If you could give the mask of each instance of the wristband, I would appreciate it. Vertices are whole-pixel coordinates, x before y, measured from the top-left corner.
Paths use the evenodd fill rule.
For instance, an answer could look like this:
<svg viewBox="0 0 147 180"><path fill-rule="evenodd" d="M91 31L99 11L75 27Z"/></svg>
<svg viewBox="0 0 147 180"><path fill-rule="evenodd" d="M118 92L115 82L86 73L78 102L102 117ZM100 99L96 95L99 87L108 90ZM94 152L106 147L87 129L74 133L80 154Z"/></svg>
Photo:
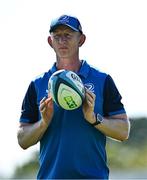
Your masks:
<svg viewBox="0 0 147 180"><path fill-rule="evenodd" d="M103 121L103 117L99 114L95 114L96 121L91 125L95 126L102 123Z"/></svg>

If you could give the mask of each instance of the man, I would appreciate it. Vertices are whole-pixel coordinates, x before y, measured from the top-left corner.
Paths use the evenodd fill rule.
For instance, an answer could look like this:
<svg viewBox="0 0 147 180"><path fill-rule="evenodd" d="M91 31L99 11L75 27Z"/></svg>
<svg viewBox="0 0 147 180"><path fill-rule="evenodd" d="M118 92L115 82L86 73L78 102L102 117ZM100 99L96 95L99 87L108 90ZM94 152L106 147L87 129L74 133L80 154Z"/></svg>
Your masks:
<svg viewBox="0 0 147 180"><path fill-rule="evenodd" d="M79 21L76 17L64 15L51 22L50 30L50 35L48 38L48 42L55 52L56 56L56 62L50 70L31 82L23 101L21 117L20 118L20 126L18 132L18 142L24 150L40 141L40 167L37 178L40 179L53 179L60 178L65 179L76 178L80 179L83 178L108 179L109 175L109 170L107 166L107 160L105 148L106 142L106 136L113 138L120 141L126 140L129 136L130 124L123 105L121 102L121 97L110 75L101 72L92 67L85 61L79 59L79 47L81 47L85 41L86 37L83 33L81 25ZM49 93L47 98L45 98L48 85L48 81L51 75L56 71L61 69L72 70L78 74L84 83L86 91L86 96L82 106L76 110L68 111L63 109L55 104Z"/></svg>

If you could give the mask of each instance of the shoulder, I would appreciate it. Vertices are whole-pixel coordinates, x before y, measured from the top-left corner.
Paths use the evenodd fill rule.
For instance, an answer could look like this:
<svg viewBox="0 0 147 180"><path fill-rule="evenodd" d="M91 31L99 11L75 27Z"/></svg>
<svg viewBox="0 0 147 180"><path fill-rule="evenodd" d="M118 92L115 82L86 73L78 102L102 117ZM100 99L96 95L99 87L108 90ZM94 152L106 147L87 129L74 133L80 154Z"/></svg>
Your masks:
<svg viewBox="0 0 147 180"><path fill-rule="evenodd" d="M32 79L33 83L34 81L35 83L45 79L49 77L49 72L46 72L42 73L36 76Z"/></svg>
<svg viewBox="0 0 147 180"><path fill-rule="evenodd" d="M114 81L112 77L108 74L105 81L105 89L117 89L117 88Z"/></svg>
<svg viewBox="0 0 147 180"><path fill-rule="evenodd" d="M95 66L91 65L89 65L90 69L90 75L94 78L105 81L108 75L109 74L99 69Z"/></svg>
<svg viewBox="0 0 147 180"><path fill-rule="evenodd" d="M90 67L93 74L96 75L100 76L105 77L108 75L107 73L101 70L96 67L91 65Z"/></svg>
<svg viewBox="0 0 147 180"><path fill-rule="evenodd" d="M38 86L42 84L43 83L49 82L48 81L48 80L51 75L50 71L46 72L45 72L41 74L36 76L32 79L32 83L36 86Z"/></svg>

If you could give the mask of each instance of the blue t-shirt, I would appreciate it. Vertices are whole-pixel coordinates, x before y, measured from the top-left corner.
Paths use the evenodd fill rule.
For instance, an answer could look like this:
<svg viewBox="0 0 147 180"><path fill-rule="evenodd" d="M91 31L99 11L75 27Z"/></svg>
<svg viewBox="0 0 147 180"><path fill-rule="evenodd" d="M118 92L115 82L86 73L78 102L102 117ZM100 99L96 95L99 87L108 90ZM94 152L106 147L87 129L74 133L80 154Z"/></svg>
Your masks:
<svg viewBox="0 0 147 180"><path fill-rule="evenodd" d="M99 179L108 179L109 174L109 170L107 166L107 160L105 147L106 143L106 136L93 126L85 120L81 107L75 110L69 111L65 110L58 106L54 102L54 114L51 123L40 141L40 154L39 159L40 163L40 167L37 178L40 179L71 179L76 178L81 179L85 178L92 179L92 178ZM92 67L84 60L78 73L80 77L86 88L87 88L96 94L96 99L94 111L95 113L99 113L103 116L107 116L125 113L124 105L121 102L121 96L114 83L110 75L103 73ZM46 92L48 88L48 81L51 75L56 71L57 71L55 63L52 68L41 76L37 78L31 82L24 98L22 106L22 113L20 118L20 122L31 123L39 121L41 117L39 110L39 105L42 98L46 96Z"/></svg>

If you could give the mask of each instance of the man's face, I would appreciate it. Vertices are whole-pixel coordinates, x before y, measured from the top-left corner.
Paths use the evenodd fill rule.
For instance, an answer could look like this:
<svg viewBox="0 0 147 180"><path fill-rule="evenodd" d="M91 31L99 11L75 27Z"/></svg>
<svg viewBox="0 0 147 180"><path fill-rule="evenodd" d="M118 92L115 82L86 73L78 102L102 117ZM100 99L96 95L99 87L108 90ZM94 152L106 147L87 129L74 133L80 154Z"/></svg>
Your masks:
<svg viewBox="0 0 147 180"><path fill-rule="evenodd" d="M78 32L74 31L70 28L66 26L62 25L58 26L51 34L52 46L56 53L59 58L67 58L74 57L79 51L79 45L81 34Z"/></svg>

